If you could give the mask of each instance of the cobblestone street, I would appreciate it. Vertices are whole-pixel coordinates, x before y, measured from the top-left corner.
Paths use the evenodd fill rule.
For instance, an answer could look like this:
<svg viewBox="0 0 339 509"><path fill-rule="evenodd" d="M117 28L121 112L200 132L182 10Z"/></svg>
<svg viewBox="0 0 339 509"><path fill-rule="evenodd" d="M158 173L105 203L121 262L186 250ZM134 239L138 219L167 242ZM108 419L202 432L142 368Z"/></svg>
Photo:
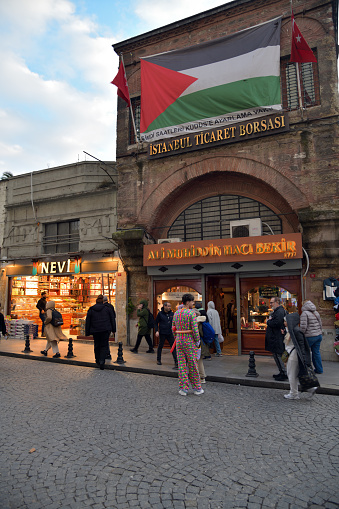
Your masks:
<svg viewBox="0 0 339 509"><path fill-rule="evenodd" d="M7 509L143 508L161 509L274 508L280 509L315 508L337 509L339 505L338 477L339 473L339 400L338 396L318 395L309 401L304 394L299 401L284 400L282 390L209 383L204 386L205 395L181 397L178 393L178 381L173 378L112 371L4 357L0 357L1 405L0 508Z"/></svg>

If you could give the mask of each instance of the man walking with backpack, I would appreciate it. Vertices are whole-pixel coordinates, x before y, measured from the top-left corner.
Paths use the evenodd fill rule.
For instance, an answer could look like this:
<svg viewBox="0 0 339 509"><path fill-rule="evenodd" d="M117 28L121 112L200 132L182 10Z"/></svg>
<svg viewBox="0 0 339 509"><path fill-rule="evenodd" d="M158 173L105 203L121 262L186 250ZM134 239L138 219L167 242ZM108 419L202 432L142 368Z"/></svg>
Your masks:
<svg viewBox="0 0 339 509"><path fill-rule="evenodd" d="M154 326L154 319L151 313L148 308L148 302L145 298L138 303L137 309L137 315L139 319L136 327L138 327L138 334L136 343L134 348L130 349L131 352L137 354L143 335L148 343L149 348L145 353L154 353L153 343L150 336L151 330Z"/></svg>
<svg viewBox="0 0 339 509"><path fill-rule="evenodd" d="M86 336L93 335L94 343L94 351L96 363L99 367L101 371L104 369L105 361L109 351L109 346L108 342L111 331L115 328L115 321L112 309L106 306L103 301L104 297L101 293L96 300L96 304L90 307L87 313L85 328L86 330Z"/></svg>

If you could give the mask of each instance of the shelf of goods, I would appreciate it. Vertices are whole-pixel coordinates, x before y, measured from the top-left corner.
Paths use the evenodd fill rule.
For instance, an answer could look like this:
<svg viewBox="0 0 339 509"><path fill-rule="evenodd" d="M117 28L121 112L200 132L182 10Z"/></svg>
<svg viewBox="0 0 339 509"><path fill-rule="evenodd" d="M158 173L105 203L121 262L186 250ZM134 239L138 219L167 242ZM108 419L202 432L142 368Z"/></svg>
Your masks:
<svg viewBox="0 0 339 509"><path fill-rule="evenodd" d="M8 319L8 317L5 321L6 326L7 334L18 339L26 339L26 336L29 335L30 339L34 339L38 337L38 325L31 321L22 319Z"/></svg>

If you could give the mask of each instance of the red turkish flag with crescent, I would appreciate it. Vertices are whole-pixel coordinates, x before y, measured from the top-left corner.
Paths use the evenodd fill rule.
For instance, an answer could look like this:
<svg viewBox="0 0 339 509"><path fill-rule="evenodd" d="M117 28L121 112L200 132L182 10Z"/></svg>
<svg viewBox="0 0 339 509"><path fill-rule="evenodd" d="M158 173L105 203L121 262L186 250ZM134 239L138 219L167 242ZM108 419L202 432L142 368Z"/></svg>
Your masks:
<svg viewBox="0 0 339 509"><path fill-rule="evenodd" d="M308 45L301 33L296 23L294 17L293 12L291 16L292 30L291 53L290 61L300 63L313 62L317 62L317 60L311 49Z"/></svg>

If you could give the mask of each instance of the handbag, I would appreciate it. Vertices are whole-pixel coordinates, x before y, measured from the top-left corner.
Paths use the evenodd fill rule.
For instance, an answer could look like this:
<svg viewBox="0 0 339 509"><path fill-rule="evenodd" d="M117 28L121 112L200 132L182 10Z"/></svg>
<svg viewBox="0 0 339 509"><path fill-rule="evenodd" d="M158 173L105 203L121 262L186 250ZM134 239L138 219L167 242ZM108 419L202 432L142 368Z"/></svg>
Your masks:
<svg viewBox="0 0 339 509"><path fill-rule="evenodd" d="M316 387L320 387L320 384L312 367L310 366L306 366L305 369L302 374L299 375L299 380L301 388L301 392L304 392L311 388Z"/></svg>
<svg viewBox="0 0 339 509"><path fill-rule="evenodd" d="M286 364L290 355L293 351L294 349L295 351L295 347L294 346L290 352L289 353L286 349L282 354L281 357L282 361Z"/></svg>

